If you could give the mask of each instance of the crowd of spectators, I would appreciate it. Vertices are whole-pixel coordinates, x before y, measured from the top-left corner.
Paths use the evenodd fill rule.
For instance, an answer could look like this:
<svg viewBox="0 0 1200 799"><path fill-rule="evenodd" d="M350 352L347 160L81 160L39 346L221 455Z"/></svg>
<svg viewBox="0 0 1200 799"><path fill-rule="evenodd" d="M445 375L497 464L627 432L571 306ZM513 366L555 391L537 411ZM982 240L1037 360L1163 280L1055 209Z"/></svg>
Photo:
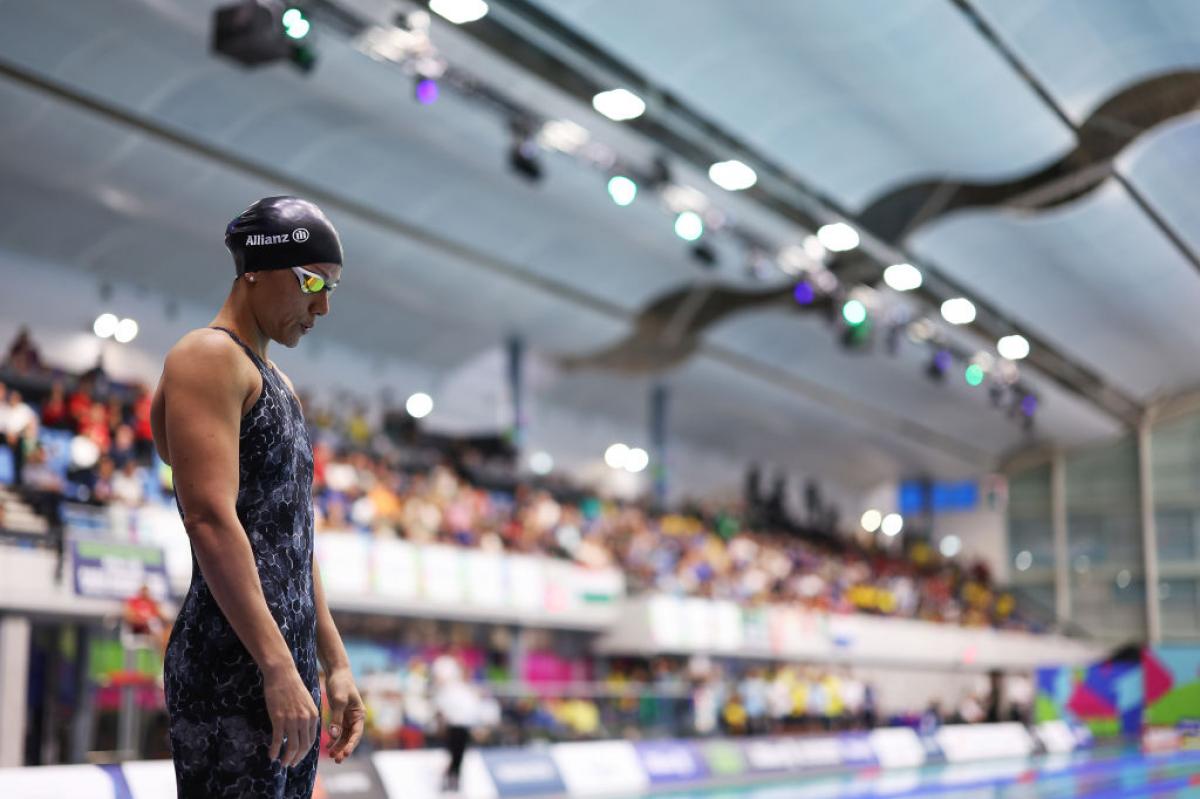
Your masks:
<svg viewBox="0 0 1200 799"><path fill-rule="evenodd" d="M544 479L519 479L510 458L505 469L476 449L431 452L408 432L373 424L364 406L346 401L339 413L303 398L314 444L314 497L318 534L357 534L566 558L585 566L621 568L631 590L734 600L741 603L788 603L831 613L868 613L978 626L1030 626L1018 613L1012 596L994 588L985 567L943 558L919 537L900 549L748 525L742 515L723 509L696 509L686 512L655 511L645 504L606 500ZM129 505L170 501L170 470L155 458L150 427L150 387L113 383L99 367L77 378L49 371L26 331L9 351L0 388L0 429L15 484L81 501Z"/></svg>

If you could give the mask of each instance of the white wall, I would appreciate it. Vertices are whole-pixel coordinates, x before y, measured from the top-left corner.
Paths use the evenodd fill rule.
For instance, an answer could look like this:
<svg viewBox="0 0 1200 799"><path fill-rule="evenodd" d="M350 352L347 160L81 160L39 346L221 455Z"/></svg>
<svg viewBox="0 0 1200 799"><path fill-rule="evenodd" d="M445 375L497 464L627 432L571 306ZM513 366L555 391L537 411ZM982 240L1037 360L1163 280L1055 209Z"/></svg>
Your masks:
<svg viewBox="0 0 1200 799"><path fill-rule="evenodd" d="M1007 550L1006 516L1004 507L989 508L985 506L969 512L963 512L936 514L933 518L933 540L936 545L944 536L957 535L962 543L961 558L971 561L983 561L988 565L995 580L1002 585L1008 583L1010 559ZM986 505L986 498L981 497L981 504Z"/></svg>

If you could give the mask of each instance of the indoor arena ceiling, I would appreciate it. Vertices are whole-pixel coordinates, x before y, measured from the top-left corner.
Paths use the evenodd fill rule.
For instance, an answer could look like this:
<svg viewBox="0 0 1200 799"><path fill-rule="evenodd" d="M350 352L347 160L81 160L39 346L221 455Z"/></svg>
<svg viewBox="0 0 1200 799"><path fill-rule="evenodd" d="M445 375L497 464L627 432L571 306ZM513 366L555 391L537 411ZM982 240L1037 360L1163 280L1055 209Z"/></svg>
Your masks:
<svg viewBox="0 0 1200 799"><path fill-rule="evenodd" d="M339 225L346 247L347 279L325 328L337 340L448 372L513 333L572 367L540 401L641 423L652 374L675 386L673 432L697 443L824 471L850 484L907 475L973 473L1030 443L1080 444L1116 434L1153 400L1200 385L1200 261L1200 116L1200 5L1189 0L944 0L720 3L691 0L493 0L489 17L459 29L434 16L431 38L451 63L488 77L544 117L572 119L634 162L666 157L676 181L692 185L773 241L797 243L823 208L858 225L882 251L907 257L981 306L980 324L944 332L962 349L994 349L997 330L1023 333L1035 347L1020 376L1040 400L1031 432L953 375L940 384L927 378L928 349L904 342L895 352L849 353L826 321L787 302L791 280L781 273L749 275L739 254L718 240L716 268L703 269L672 230L671 216L651 200L620 209L608 199L602 174L565 156L546 153L544 179L532 185L507 168L510 132L494 112L450 91L428 108L413 101L411 79L394 65L370 58L344 32L317 31L318 64L308 75L281 64L249 71L208 52L213 0L0 1L0 248L82 271L94 282L117 279L204 304L216 304L227 287L220 233L231 215L264 193L295 192L313 196ZM710 184L695 156L701 148L769 167L796 195L793 208L762 191L730 194ZM648 96L647 118L623 126L596 115L578 88L605 74ZM320 0L317 11L340 8L379 22L413 6L389 0ZM834 258L830 269L889 294L863 252ZM920 314L937 307L931 294L901 300Z"/></svg>

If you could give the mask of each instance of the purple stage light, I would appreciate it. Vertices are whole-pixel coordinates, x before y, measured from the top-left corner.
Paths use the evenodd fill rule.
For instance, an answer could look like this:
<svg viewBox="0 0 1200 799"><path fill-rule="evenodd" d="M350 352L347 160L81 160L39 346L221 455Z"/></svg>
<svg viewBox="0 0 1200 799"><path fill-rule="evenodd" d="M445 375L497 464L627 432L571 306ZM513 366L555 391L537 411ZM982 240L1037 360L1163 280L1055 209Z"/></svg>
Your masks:
<svg viewBox="0 0 1200 799"><path fill-rule="evenodd" d="M415 92L416 98L418 102L424 105L431 105L438 99L439 93L439 89L436 81L428 78L423 78L416 83Z"/></svg>

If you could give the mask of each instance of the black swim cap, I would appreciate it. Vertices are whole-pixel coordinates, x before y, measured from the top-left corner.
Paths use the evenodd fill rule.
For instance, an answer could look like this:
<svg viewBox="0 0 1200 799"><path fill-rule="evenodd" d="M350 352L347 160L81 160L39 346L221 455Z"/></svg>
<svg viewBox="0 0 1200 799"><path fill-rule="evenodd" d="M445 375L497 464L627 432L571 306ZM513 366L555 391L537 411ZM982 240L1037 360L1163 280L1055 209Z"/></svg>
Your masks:
<svg viewBox="0 0 1200 799"><path fill-rule="evenodd" d="M238 275L253 271L282 269L316 263L342 263L343 255L338 234L324 213L312 202L292 196L278 196L260 199L230 222L226 229L225 244L233 256Z"/></svg>

